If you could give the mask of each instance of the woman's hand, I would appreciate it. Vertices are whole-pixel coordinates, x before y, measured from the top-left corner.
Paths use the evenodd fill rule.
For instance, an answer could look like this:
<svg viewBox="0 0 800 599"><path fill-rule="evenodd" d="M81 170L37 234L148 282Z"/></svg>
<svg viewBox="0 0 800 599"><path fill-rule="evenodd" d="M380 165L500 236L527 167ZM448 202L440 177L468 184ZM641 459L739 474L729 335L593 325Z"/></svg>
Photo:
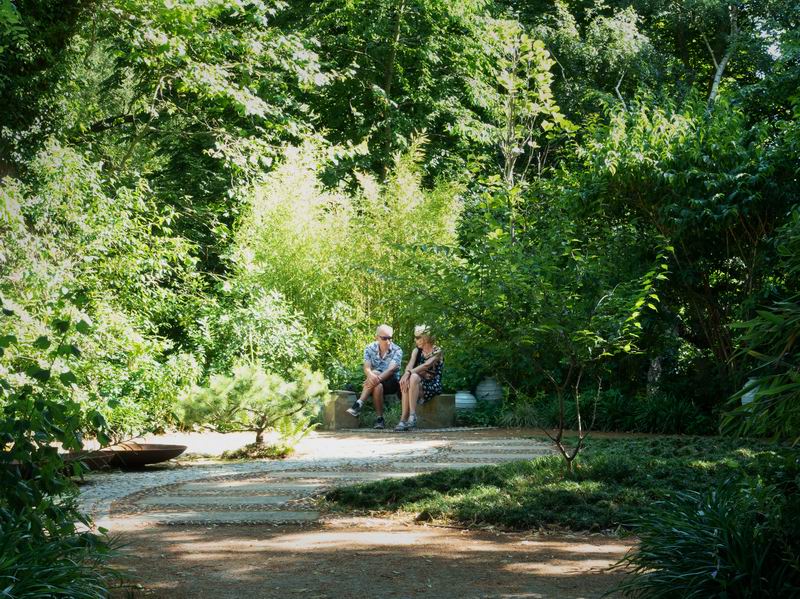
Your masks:
<svg viewBox="0 0 800 599"><path fill-rule="evenodd" d="M407 391L409 384L410 378L410 374L409 372L405 372L400 379L399 383L401 391L403 392Z"/></svg>

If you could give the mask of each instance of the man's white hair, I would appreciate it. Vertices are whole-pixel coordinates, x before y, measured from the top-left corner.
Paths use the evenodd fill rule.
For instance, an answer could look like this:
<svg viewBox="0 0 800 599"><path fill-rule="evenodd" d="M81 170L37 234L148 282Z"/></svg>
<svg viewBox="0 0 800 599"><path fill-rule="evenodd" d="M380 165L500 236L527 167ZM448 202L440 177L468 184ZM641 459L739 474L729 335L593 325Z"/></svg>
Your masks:
<svg viewBox="0 0 800 599"><path fill-rule="evenodd" d="M386 336L393 336L393 328L387 324L382 324L377 327L376 332L376 336L380 336L381 332L381 330L384 330Z"/></svg>

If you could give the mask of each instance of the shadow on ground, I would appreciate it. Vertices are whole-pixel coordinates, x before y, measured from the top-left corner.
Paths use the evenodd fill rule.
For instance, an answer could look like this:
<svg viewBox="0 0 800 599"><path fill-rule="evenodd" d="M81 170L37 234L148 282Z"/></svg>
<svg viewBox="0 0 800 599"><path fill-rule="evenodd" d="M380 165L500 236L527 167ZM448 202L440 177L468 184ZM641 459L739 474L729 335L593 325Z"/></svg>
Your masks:
<svg viewBox="0 0 800 599"><path fill-rule="evenodd" d="M622 573L606 569L627 551L633 542L600 536L550 537L519 533L499 533L432 527L365 518L347 518L304 526L154 526L120 533L119 540L125 544L115 564L132 575L136 586L115 590L114 598L162 597L171 599L194 598L271 598L286 597L360 599L367 597L488 598L557 598L600 597L620 580Z"/></svg>

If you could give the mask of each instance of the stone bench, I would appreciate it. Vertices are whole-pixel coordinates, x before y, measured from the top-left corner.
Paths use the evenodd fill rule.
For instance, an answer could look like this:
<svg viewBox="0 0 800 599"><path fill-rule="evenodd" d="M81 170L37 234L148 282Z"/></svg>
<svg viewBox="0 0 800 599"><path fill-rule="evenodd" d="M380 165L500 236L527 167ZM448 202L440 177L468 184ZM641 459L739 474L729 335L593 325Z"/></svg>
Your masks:
<svg viewBox="0 0 800 599"><path fill-rule="evenodd" d="M355 429L361 426L360 419L347 414L347 409L351 407L357 398L356 392L338 390L332 392L330 398L323 408L323 430ZM451 394L436 395L431 401L417 407L418 429L431 429L452 427L455 423L455 395ZM389 405L392 401L399 402L399 395L386 395L384 404ZM364 422L364 428L373 424ZM371 402L371 398L368 398L367 402Z"/></svg>

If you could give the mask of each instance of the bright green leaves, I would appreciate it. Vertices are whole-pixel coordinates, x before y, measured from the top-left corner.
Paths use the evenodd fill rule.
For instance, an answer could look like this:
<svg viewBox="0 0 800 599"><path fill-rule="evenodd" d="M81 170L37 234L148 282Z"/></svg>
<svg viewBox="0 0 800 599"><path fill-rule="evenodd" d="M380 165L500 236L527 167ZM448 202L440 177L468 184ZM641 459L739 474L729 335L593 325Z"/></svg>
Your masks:
<svg viewBox="0 0 800 599"><path fill-rule="evenodd" d="M541 41L530 37L516 22L498 21L493 32L495 65L493 73L499 87L498 92L491 96L488 103L494 122L495 136L504 157L502 169L504 183L510 189L526 180L533 155L538 156L539 175L545 154L543 147L554 134L572 131L574 127L563 115L553 96L551 70L555 63Z"/></svg>

